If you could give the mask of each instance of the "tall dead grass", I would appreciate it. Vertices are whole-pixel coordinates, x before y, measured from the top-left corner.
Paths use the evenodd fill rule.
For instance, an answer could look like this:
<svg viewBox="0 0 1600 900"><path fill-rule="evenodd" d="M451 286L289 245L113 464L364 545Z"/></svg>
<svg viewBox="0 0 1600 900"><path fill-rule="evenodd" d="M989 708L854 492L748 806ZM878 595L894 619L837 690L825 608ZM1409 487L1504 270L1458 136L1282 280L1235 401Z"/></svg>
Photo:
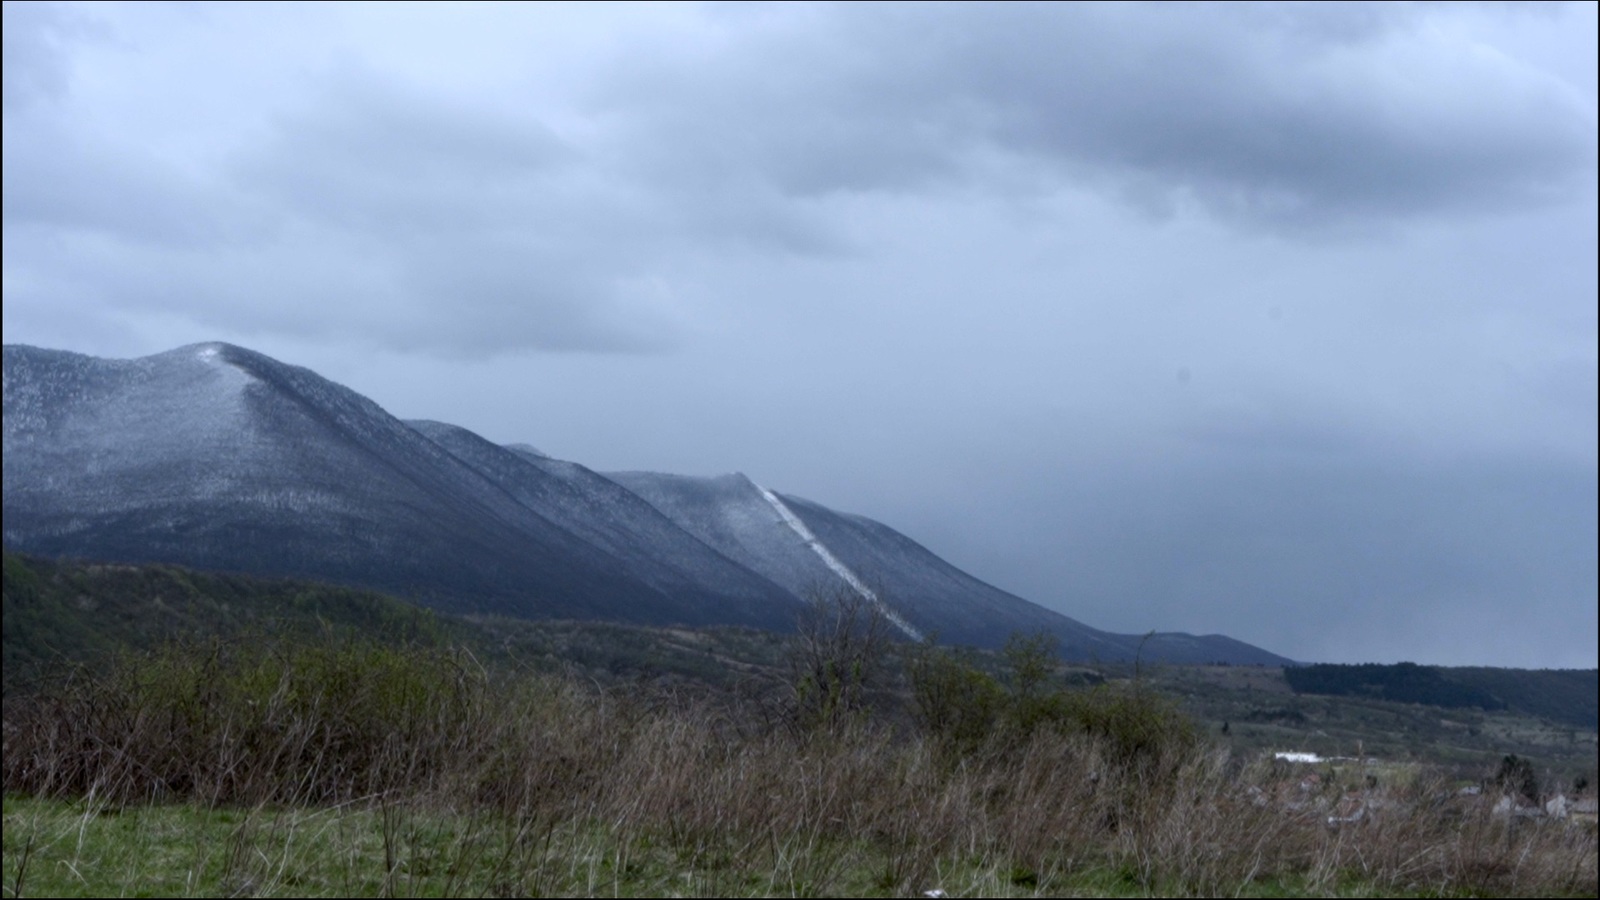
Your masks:
<svg viewBox="0 0 1600 900"><path fill-rule="evenodd" d="M1047 890L1098 879L1138 892L1213 895L1280 886L1317 894L1358 886L1394 892L1589 895L1596 893L1595 830L1499 818L1437 783L1297 789L1279 766L1240 763L1164 717L1171 710L1114 692L1070 698L1026 729L1004 724L1004 696L979 690L997 723L979 740L962 717L961 739L860 716L807 730L760 726L760 714L709 701L669 703L641 691L606 692L554 676L497 679L464 654L348 645L294 649L212 645L128 660L103 678L73 678L38 696L6 699L4 761L6 791L123 804L170 800L217 804L403 803L515 823L519 840L531 844L558 827L591 822L625 845L643 837L666 842L692 862L792 871L806 892L827 893L852 866L872 865L881 890L901 893L933 885L952 859L994 868L1023 889ZM1356 820L1330 826L1329 817L1360 808Z"/></svg>

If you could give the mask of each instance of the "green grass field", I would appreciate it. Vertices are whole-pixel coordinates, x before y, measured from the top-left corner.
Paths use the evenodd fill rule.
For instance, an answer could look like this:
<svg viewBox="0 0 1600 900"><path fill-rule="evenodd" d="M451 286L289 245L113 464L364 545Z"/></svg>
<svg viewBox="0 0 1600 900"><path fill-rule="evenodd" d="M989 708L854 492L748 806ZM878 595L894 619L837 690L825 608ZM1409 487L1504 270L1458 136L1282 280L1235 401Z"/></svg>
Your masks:
<svg viewBox="0 0 1600 900"><path fill-rule="evenodd" d="M1208 886L1239 896L1436 896L1435 886L1420 881L1394 886L1380 877L1366 880L1359 868L1313 868L1295 874L1259 874L1232 884L1204 884L1133 858L1062 858L1036 869L984 852L947 852L931 858L880 842L829 838L686 840L666 828L653 832L615 829L598 820L537 824L474 814L372 802L314 809L252 808L205 809L189 805L132 806L116 811L85 802L5 800L4 873L6 896L73 897L304 897L601 896L902 896L939 888L952 897L1127 896L1210 893Z"/></svg>

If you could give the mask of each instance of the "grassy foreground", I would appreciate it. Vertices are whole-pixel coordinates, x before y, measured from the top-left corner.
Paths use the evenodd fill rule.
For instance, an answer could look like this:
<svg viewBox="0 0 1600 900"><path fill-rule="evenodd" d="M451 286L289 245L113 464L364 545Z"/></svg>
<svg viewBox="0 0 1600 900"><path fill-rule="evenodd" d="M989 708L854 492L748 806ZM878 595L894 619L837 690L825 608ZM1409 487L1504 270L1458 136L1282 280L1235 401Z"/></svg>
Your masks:
<svg viewBox="0 0 1600 900"><path fill-rule="evenodd" d="M600 820L547 823L542 827L429 806L374 804L308 809L260 807L209 810L191 805L136 806L117 811L92 804L12 799L5 804L6 896L98 897L592 896L890 896L921 893L896 883L912 852L869 840L814 836L781 844L781 838L684 842L667 830L614 829ZM1164 880L1136 858L1079 861L1037 870L1013 864L994 853L946 851L927 860L920 885L938 886L951 896L1136 896L1195 893L1200 885L1180 879ZM1295 874L1259 875L1238 881L1231 893L1240 896L1331 896L1436 895L1436 886L1415 883L1399 887L1360 872L1326 869Z"/></svg>
<svg viewBox="0 0 1600 900"><path fill-rule="evenodd" d="M847 642L801 655L785 705L677 695L640 686L605 691L563 676L491 674L465 653L338 642L290 647L218 644L160 651L5 702L4 890L7 896L917 895L936 888L952 896L1117 895L1594 896L1597 884L1594 827L1493 816L1490 797L1468 797L1426 773L1349 766L1312 781L1291 765L1232 759L1158 697L1134 687L1066 690L1051 684L1044 647L1019 643L1001 680L935 650L912 656L900 708L871 700L868 660Z"/></svg>

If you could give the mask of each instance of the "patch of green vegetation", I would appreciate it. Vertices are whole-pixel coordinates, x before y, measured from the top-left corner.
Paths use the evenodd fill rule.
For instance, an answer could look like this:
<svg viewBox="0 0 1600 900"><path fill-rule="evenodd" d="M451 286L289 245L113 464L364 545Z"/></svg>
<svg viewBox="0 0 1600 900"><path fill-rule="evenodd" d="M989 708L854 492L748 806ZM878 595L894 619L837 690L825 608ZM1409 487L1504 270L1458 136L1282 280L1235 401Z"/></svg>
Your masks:
<svg viewBox="0 0 1600 900"><path fill-rule="evenodd" d="M145 805L114 810L89 802L5 798L3 885L14 896L268 897L645 896L896 896L938 889L950 896L1201 896L1222 893L1248 897L1505 896L1459 884L1442 892L1426 882L1405 883L1362 877L1357 870L1334 872L1238 873L1216 882L1115 855L1042 870L1010 862L997 853L933 853L916 873L899 874L893 849L871 840L784 836L773 839L687 840L664 829L642 830L591 819L535 822L380 802L314 809L265 807L210 809L187 804Z"/></svg>
<svg viewBox="0 0 1600 900"><path fill-rule="evenodd" d="M357 636L386 643L441 645L466 639L468 630L464 624L426 609L368 591L315 583L200 572L164 565L142 566L82 563L4 553L4 683L8 693L65 664L101 665L118 651L151 649L173 639L235 639L248 634L270 634L282 639L308 639L332 636Z"/></svg>
<svg viewBox="0 0 1600 900"><path fill-rule="evenodd" d="M655 628L619 623L452 617L369 592L325 585L194 572L171 566L104 565L39 559L5 554L5 695L27 690L43 673L79 663L102 667L122 649L151 649L174 637L258 640L261 635L310 642L336 637L359 637L392 646L462 646L491 670L562 674L603 685L648 685L684 696L724 695L776 708L786 702L792 664L789 636L744 628ZM1451 766L1462 780L1487 778L1507 752L1531 759L1546 786L1599 781L1596 763L1600 737L1595 730L1553 720L1557 711L1593 709L1600 695L1595 672L1449 669L1450 678L1469 680L1507 701L1507 710L1449 709L1362 696L1294 694L1282 669L1263 666L1145 666L1139 679L1241 755L1296 748L1331 756L1362 755ZM940 648L932 670L914 646L891 643L883 648L884 674L867 693L874 716L898 716L906 726L921 703L907 674L922 665L925 680L945 680L940 692L965 692L966 720L940 726L970 746L987 740L1003 696L1015 687L1006 653ZM1106 685L1105 699L1126 695L1134 684L1135 666L1051 664L1046 692Z"/></svg>
<svg viewBox="0 0 1600 900"><path fill-rule="evenodd" d="M999 655L1004 664L1003 677L997 678L977 666L972 653L952 652L925 643L913 653L907 670L919 725L958 753L1007 751L1026 746L1040 730L1087 734L1103 742L1111 754L1110 765L1147 767L1162 764L1162 756L1183 755L1199 745L1202 736L1192 720L1166 698L1137 680L1129 684L1100 684L1091 688L1065 687L1058 680L1053 636L1014 636Z"/></svg>

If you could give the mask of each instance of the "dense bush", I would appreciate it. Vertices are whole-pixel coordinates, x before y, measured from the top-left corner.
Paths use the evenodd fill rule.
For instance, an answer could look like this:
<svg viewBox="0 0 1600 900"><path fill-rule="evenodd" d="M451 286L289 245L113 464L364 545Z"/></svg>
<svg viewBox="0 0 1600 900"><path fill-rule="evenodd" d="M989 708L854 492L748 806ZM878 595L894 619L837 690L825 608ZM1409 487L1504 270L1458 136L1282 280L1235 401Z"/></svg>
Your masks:
<svg viewBox="0 0 1600 900"><path fill-rule="evenodd" d="M305 647L254 641L171 644L148 654L128 654L104 676L80 673L7 710L6 789L46 795L113 792L129 798L198 797L212 802L276 800L331 801L414 784L451 765L450 756L461 751L459 736L470 734L490 710L487 676L463 655L438 650L402 649L365 642L329 642Z"/></svg>
<svg viewBox="0 0 1600 900"><path fill-rule="evenodd" d="M1088 689L1052 686L1051 677L1055 669L1054 640L1047 635L1016 636L1009 641L1001 656L1006 664L1005 683L978 668L971 656L923 644L912 654L909 673L918 723L948 749L963 755L981 750L1004 753L1024 747L1041 731L1088 735L1103 743L1113 764L1148 769L1160 761L1184 758L1200 745L1201 733L1192 721L1168 701L1134 681L1132 685L1101 685Z"/></svg>
<svg viewBox="0 0 1600 900"><path fill-rule="evenodd" d="M1000 682L980 669L960 652L940 649L926 643L912 652L908 668L916 717L919 725L948 748L961 752L974 752L997 731L1010 698Z"/></svg>

